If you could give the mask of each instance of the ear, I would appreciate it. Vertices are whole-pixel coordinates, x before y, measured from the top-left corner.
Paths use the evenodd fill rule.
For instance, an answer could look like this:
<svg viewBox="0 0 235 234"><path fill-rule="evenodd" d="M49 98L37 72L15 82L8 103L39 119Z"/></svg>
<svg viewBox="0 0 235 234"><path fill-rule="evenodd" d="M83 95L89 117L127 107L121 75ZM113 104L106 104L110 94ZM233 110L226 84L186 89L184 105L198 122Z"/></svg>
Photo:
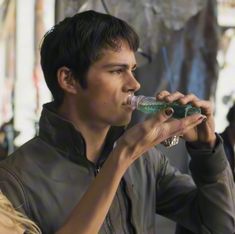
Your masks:
<svg viewBox="0 0 235 234"><path fill-rule="evenodd" d="M75 94L77 93L78 83L74 78L74 77L71 71L68 67L62 66L64 67L60 67L57 71L57 76L58 82L61 88L65 91L69 93Z"/></svg>

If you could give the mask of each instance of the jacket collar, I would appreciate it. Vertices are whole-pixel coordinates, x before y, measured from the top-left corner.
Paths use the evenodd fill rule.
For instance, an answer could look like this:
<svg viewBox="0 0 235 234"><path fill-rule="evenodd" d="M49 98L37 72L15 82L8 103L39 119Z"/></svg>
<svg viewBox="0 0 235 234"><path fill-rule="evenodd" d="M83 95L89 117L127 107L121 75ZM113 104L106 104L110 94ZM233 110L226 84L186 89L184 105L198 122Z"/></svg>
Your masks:
<svg viewBox="0 0 235 234"><path fill-rule="evenodd" d="M41 116L39 123L39 137L54 147L65 157L76 163L81 164L85 164L89 163L89 162L86 156L86 144L84 139L80 132L76 130L73 124L67 120L58 115L56 110L57 110L56 106L54 102L49 102L51 103L44 104ZM107 135L106 140L103 151L100 158L98 163L101 164L103 163L110 152L113 148L114 142L122 135L124 131L124 127L111 127Z"/></svg>

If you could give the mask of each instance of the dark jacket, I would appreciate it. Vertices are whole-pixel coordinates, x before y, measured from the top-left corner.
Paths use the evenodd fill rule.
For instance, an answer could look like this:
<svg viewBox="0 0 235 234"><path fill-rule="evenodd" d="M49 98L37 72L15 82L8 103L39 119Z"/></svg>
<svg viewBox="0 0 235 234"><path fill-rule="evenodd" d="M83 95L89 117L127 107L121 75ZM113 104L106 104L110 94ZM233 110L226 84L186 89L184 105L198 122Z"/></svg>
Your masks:
<svg viewBox="0 0 235 234"><path fill-rule="evenodd" d="M235 232L235 208L234 199L235 195L233 179L226 160L220 139L213 153L209 150L200 151L189 149L192 159L190 167L198 188L190 177L182 174L174 168L170 166L165 156L154 148L134 162L126 172L121 182L108 214L99 233L120 234L124 233L153 234L157 233L157 228L155 224L155 213L161 214L178 222L196 233L204 234L230 234ZM123 131L118 128L112 128L108 135L102 156L97 166L86 159L86 146L83 138L79 132L75 130L72 124L57 115L52 104L45 104L40 121L40 131L38 136L26 143L4 161L0 163L0 188L17 208L25 213L38 224L44 233L54 233L61 226L95 177L112 148L115 141Z"/></svg>
<svg viewBox="0 0 235 234"><path fill-rule="evenodd" d="M231 168L233 174L234 180L235 182L235 158L234 147L230 141L229 138L228 131L228 127L219 135L221 136L223 140L223 144L226 155L227 158Z"/></svg>

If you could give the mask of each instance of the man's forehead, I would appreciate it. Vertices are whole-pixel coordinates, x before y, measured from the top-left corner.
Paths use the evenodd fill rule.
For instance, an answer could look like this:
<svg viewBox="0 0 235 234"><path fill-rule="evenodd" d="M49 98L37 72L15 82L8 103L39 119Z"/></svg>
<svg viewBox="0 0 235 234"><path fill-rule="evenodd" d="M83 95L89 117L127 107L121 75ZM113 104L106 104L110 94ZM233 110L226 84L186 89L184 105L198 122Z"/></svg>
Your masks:
<svg viewBox="0 0 235 234"><path fill-rule="evenodd" d="M129 52L130 53L131 53L135 60L135 64L136 64L139 66L137 67L142 66L148 63L149 62L149 58L146 58L148 57L141 55L143 54L138 51L134 51L130 49L129 44L124 42L124 46L116 48L104 48L100 51L98 59L96 61L100 60L106 53L106 55L109 54L116 55L118 57L120 57L120 53L119 55L117 54L124 50Z"/></svg>
<svg viewBox="0 0 235 234"><path fill-rule="evenodd" d="M131 67L133 69L137 68L136 67L136 63L132 64L125 63L121 63L115 62L117 63L108 63L103 65L102 67L105 68L109 68L120 67L125 69L129 69Z"/></svg>
<svg viewBox="0 0 235 234"><path fill-rule="evenodd" d="M118 65L123 66L132 66L136 65L136 63L135 52L130 49L129 47L123 46L118 50L108 49L103 49L99 57L99 59L95 62L105 67L118 66Z"/></svg>

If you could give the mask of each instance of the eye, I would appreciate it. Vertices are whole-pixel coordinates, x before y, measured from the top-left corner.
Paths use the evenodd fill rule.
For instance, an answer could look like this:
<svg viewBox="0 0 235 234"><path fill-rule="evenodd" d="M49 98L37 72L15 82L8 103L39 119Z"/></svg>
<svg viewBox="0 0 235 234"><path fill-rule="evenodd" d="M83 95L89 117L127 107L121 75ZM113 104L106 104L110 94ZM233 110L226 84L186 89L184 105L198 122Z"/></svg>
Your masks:
<svg viewBox="0 0 235 234"><path fill-rule="evenodd" d="M121 69L116 69L118 70L114 70L110 71L111 74L115 74L119 75L124 71Z"/></svg>
<svg viewBox="0 0 235 234"><path fill-rule="evenodd" d="M132 70L132 74L135 78L136 76L136 70Z"/></svg>

